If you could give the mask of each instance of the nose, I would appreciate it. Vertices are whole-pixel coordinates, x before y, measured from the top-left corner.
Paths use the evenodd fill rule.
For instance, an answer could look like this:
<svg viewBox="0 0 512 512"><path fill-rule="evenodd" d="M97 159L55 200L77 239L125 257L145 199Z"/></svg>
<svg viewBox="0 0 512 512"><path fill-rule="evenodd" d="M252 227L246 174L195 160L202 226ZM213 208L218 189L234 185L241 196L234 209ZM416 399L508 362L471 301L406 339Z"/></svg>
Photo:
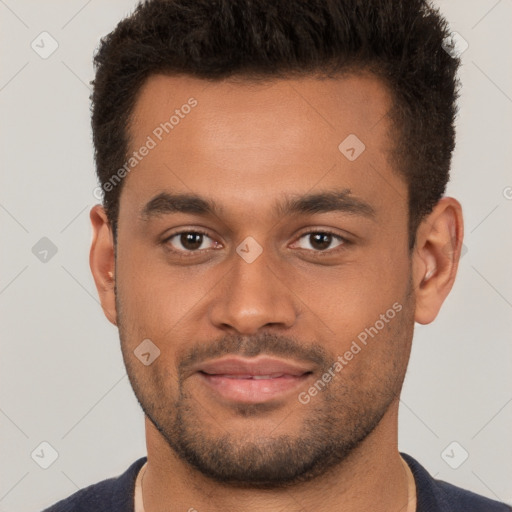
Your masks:
<svg viewBox="0 0 512 512"><path fill-rule="evenodd" d="M263 327L290 328L294 324L299 313L298 302L289 286L280 275L278 262L271 262L265 251L256 260L249 263L237 254L234 254L232 266L215 291L210 309L210 320L217 328L225 330L233 330L241 334L248 335L253 334Z"/></svg>

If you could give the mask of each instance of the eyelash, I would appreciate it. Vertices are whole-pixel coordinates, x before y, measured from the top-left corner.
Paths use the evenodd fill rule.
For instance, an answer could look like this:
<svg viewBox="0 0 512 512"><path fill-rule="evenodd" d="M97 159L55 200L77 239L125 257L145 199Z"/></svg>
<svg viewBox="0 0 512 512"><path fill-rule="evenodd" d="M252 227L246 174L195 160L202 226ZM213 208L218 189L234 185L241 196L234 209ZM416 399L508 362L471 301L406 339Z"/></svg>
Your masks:
<svg viewBox="0 0 512 512"><path fill-rule="evenodd" d="M334 248L321 251L317 251L306 249L299 249L303 251L312 252L315 256L313 257L321 257L328 256L343 250L353 242L328 229L323 230L309 231L300 234L296 240L299 240L307 235L320 234L330 235L334 238L341 242L341 244ZM174 233L165 238L162 242L166 247L168 251L181 258L189 258L193 255L201 254L204 251L208 251L209 249L186 251L177 250L169 246L169 241L175 237L184 234L199 234L211 238L208 233L200 229L196 229L192 230L185 230Z"/></svg>

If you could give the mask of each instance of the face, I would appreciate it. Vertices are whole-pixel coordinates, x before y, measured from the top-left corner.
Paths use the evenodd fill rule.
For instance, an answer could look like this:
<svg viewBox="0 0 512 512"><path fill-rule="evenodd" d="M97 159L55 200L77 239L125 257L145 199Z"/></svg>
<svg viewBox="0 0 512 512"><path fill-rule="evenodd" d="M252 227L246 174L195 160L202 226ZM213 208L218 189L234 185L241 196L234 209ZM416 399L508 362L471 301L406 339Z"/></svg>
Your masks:
<svg viewBox="0 0 512 512"><path fill-rule="evenodd" d="M389 154L393 144L388 117L392 99L383 84L371 76L348 76L334 80L298 79L252 84L241 81L207 82L191 78L152 76L140 92L130 131L132 151L152 146L125 177L120 202L115 267L115 321L119 327L124 360L133 389L148 419L179 459L215 480L254 486L273 486L311 479L336 466L367 438L396 406L408 360L414 320L414 302L407 225L407 185L394 169Z"/></svg>

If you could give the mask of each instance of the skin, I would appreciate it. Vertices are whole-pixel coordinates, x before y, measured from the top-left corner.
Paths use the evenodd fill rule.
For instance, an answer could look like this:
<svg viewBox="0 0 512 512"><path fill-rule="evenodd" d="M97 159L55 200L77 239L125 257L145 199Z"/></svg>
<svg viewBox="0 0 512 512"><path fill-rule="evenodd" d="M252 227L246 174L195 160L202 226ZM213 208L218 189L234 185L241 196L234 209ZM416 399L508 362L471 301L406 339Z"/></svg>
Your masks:
<svg viewBox="0 0 512 512"><path fill-rule="evenodd" d="M132 386L145 413L148 466L144 479L143 495L146 512L183 510L214 511L310 510L347 512L407 510L407 482L397 446L398 403L409 357L415 321L424 325L434 320L455 279L463 234L461 206L454 198L443 198L418 228L415 249L409 253L407 225L407 185L395 169L388 152L394 145L388 113L393 101L384 84L372 76L360 74L325 80L312 77L251 84L239 79L210 83L189 77L151 76L140 91L130 129L131 151L141 147L154 129L192 96L199 102L125 178L120 200L116 253L112 231L103 208L97 204L91 211L93 234L90 263L105 315L119 328L123 355ZM397 303L403 307L307 405L300 402L296 393L268 404L244 405L223 400L204 385L186 362L191 355L200 361L226 353L252 355L259 353L308 362L313 371L299 391L307 391L365 330ZM274 204L288 197L343 189L372 208L374 215L337 211L285 216L275 214ZM215 201L222 209L216 214L168 213L143 218L141 214L148 202L162 192L196 194ZM350 134L356 134L367 148L355 161L348 161L337 146ZM148 337L159 348L160 356L146 367L132 353ZM264 250L256 260L248 264L235 250L250 235ZM184 247L176 233L199 231L207 231L199 250ZM328 230L348 241L334 237L320 250L310 234Z"/></svg>

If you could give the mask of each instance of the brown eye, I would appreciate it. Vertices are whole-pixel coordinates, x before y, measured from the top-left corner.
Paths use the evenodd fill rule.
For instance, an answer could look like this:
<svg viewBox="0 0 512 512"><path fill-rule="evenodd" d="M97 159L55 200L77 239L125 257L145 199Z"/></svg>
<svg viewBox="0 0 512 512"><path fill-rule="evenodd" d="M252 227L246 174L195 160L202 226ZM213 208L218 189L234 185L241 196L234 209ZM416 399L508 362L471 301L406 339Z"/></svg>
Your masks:
<svg viewBox="0 0 512 512"><path fill-rule="evenodd" d="M200 249L203 241L203 235L199 233L182 233L179 239L182 246L188 250L195 250Z"/></svg>
<svg viewBox="0 0 512 512"><path fill-rule="evenodd" d="M303 240L307 243L300 244L300 248L305 249L311 249L317 252L324 252L328 250L333 249L347 242L343 237L329 232L317 231L319 232L312 232L303 234L299 239L299 241ZM337 245L332 246L334 241L338 241Z"/></svg>
<svg viewBox="0 0 512 512"><path fill-rule="evenodd" d="M332 242L332 235L325 233L315 233L309 235L309 240L312 247L319 250L323 250L328 249Z"/></svg>
<svg viewBox="0 0 512 512"><path fill-rule="evenodd" d="M184 232L176 233L166 239L165 242L169 244L174 251L181 252L196 252L196 251L210 248L208 244L208 239L210 242L210 246L214 245L216 243L205 233L194 231L188 231Z"/></svg>

